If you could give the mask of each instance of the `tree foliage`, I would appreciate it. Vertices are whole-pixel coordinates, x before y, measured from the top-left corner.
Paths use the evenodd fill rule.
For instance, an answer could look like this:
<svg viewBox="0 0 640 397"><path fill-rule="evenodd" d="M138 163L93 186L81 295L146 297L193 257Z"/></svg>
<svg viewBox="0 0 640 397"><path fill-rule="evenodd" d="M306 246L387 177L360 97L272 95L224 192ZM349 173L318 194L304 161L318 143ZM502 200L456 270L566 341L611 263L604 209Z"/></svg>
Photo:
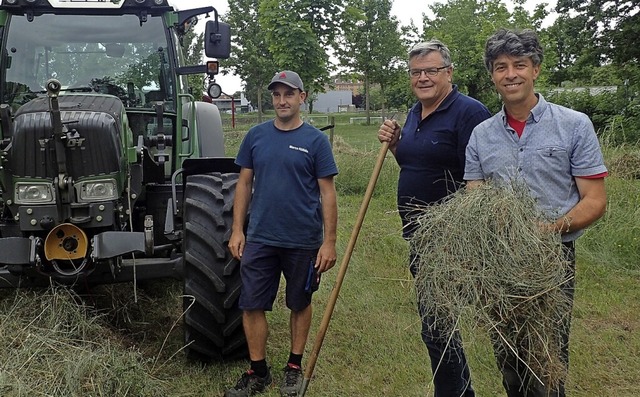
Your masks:
<svg viewBox="0 0 640 397"><path fill-rule="evenodd" d="M221 62L223 67L234 72L235 75L245 82L245 91L247 96L258 108L260 118L262 114L263 95L270 80L273 76L277 69L264 34L264 28L260 25L258 9L260 4L260 0L238 0L229 3L229 10L224 17L225 21L232 26L232 49L230 58Z"/></svg>
<svg viewBox="0 0 640 397"><path fill-rule="evenodd" d="M544 7L539 6L531 13L523 8L524 0L516 0L513 13L509 12L505 4L500 0L491 0L480 2L473 0L452 0L446 3L436 3L430 7L434 15L433 17L426 16L423 22L423 40L429 40L435 38L445 43L450 49L454 68L454 83L458 85L460 90L477 99L482 101L493 110L497 110L499 103L494 91L490 76L484 65L483 55L485 43L488 37L500 28L532 28L538 31L546 14Z"/></svg>
<svg viewBox="0 0 640 397"><path fill-rule="evenodd" d="M226 22L232 26L232 56L221 64L245 82L245 90L251 101L257 104L261 114L262 106L268 101L264 98L268 84L273 76L278 70L289 69L299 73L310 96L317 92L322 92L329 81L329 57L327 50L333 43L336 32L335 27L337 14L340 6L335 2L327 0L298 0L287 2L282 2L275 0L240 0L229 3L229 10L224 17Z"/></svg>
<svg viewBox="0 0 640 397"><path fill-rule="evenodd" d="M483 62L484 46L487 38L499 28L532 28L538 33L545 51L544 63L536 85L540 89L560 86L609 85L623 86L624 98L629 104L619 112L629 121L638 100L634 94L640 86L640 46L636 45L640 37L640 0L617 2L602 0L558 0L556 10L559 15L551 26L543 26L549 14L548 4L542 2L533 8L525 7L527 0L513 0L508 8L505 0L451 0L434 3L430 7L431 13L421 15L422 35L413 22L403 27L391 12L392 0L351 0L341 3L330 0L295 0L284 2L277 0L240 0L230 2L226 20L233 28L232 58L222 63L246 83L245 91L253 103L269 102L261 98L273 74L282 68L299 71L309 95L309 102L330 84L331 56L337 60L344 78L364 82L363 95L379 90L381 107L408 107L414 100L405 71L407 50L416 42L438 38L451 48L455 82L461 91L482 101L493 111L499 110L500 102Z"/></svg>
<svg viewBox="0 0 640 397"><path fill-rule="evenodd" d="M192 28L184 34L181 41L185 49L185 65L198 65L203 63L202 55L204 52L204 33L197 34ZM204 76L200 74L194 74L187 77L191 93L197 100L201 99L205 86Z"/></svg>
<svg viewBox="0 0 640 397"><path fill-rule="evenodd" d="M580 39L587 39L573 46L568 46L567 49L572 51L570 55L579 54L588 55L592 60L605 61L613 61L620 64L628 62L637 62L640 57L640 47L637 42L640 37L640 0L617 1L601 0L558 0L556 10L559 15L558 22L563 38L571 39L570 33L578 33Z"/></svg>
<svg viewBox="0 0 640 397"><path fill-rule="evenodd" d="M640 38L640 0L633 0L618 2L599 0L559 0L556 6L556 10L559 16L548 30L548 36L558 55L556 66L551 77L554 85L572 89L550 98L556 102L587 114L593 122L598 132L607 134L607 140L611 143L637 143L640 139L640 98L637 93L640 89L640 68L638 64L640 53L638 42ZM591 95L584 91L584 86L617 86L617 92Z"/></svg>
<svg viewBox="0 0 640 397"><path fill-rule="evenodd" d="M369 118L371 85L376 84L380 87L382 98L386 98L386 88L393 83L398 74L397 70L405 68L406 47L400 39L401 35L397 18L391 15L391 0L348 0L342 18L341 28L343 33L339 41L336 51L340 64L347 70L349 74L364 82L365 106Z"/></svg>
<svg viewBox="0 0 640 397"><path fill-rule="evenodd" d="M275 65L279 69L288 69L298 72L303 81L309 98L318 92L324 92L326 86L330 80L330 70L329 55L319 38L327 36L324 23L319 19L323 16L333 18L321 12L316 7L312 13L308 0L298 0L284 3L277 0L261 0L259 10L259 20ZM314 27L321 30L314 32ZM332 23L330 18L327 23Z"/></svg>
<svg viewBox="0 0 640 397"><path fill-rule="evenodd" d="M550 30L551 36L557 44L557 51L560 55L556 83L570 81L586 84L593 80L593 76L603 66L610 64L615 65L610 79L626 81L628 87L633 87L634 91L640 90L640 77L637 66L640 59L640 47L637 43L640 39L640 0L619 1L591 0L559 0L555 8L559 16Z"/></svg>
<svg viewBox="0 0 640 397"><path fill-rule="evenodd" d="M339 16L343 7L334 0L295 0L295 8L299 20L306 21L313 31L321 46L325 48L334 46L336 36L339 32L340 20L336 17Z"/></svg>

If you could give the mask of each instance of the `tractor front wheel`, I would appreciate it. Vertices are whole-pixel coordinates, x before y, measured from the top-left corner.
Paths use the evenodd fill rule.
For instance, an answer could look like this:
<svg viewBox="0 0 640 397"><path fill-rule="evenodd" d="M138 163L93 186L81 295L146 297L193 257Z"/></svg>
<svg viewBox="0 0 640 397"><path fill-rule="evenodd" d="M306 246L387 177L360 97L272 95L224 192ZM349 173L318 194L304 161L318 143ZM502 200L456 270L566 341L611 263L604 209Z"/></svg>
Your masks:
<svg viewBox="0 0 640 397"><path fill-rule="evenodd" d="M230 236L233 212L233 199L239 174L232 173L228 174L213 173L202 175L192 175L187 178L184 194L183 232L184 264L184 325L187 356L191 359L202 361L225 361L246 358L248 353L242 322L242 313L237 307L241 284L239 261L232 257L227 247Z"/></svg>

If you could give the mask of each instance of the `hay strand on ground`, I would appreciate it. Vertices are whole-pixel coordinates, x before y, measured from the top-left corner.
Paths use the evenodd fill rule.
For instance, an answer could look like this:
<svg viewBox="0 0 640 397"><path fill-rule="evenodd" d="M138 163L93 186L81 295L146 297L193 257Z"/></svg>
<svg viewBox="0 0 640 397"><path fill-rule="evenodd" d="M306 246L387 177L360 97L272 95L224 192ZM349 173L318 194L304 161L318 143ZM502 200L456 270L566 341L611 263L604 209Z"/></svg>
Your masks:
<svg viewBox="0 0 640 397"><path fill-rule="evenodd" d="M125 349L99 315L83 304L80 298L72 290L62 287L52 287L46 290L18 290L14 292L6 291L0 298L0 370L0 395L9 397L45 395L52 396L138 396L142 397L166 395L164 382L158 379L149 368L149 360L134 348Z"/></svg>
<svg viewBox="0 0 640 397"><path fill-rule="evenodd" d="M446 335L453 333L460 319L474 327L489 331L497 351L516 352L520 361L530 369L532 376L551 388L555 387L566 377L566 369L560 357L559 329L564 316L570 312L571 299L560 289L570 275L559 236L540 227L541 223L550 221L542 218L525 186L498 187L490 182L472 191L459 191L443 204L423 208L417 219L419 225L412 238L411 245L417 255L418 274L416 280L417 295L429 314L436 317L435 326Z"/></svg>

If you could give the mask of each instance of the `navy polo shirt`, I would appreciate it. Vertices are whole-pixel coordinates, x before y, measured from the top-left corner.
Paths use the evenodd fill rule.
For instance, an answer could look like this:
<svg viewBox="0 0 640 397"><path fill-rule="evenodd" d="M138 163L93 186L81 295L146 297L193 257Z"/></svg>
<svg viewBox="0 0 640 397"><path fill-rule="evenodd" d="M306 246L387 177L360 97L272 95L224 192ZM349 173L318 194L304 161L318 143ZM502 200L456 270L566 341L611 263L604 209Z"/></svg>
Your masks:
<svg viewBox="0 0 640 397"><path fill-rule="evenodd" d="M395 156L400 168L397 202L403 224L403 237L408 238L415 228L411 224L411 218L418 214L417 207L438 203L444 198L458 189L463 181L465 158L465 149L472 131L478 124L491 116L489 110L480 102L459 92L456 85L436 110L424 119L421 118L422 106L418 101L410 110L397 145Z"/></svg>

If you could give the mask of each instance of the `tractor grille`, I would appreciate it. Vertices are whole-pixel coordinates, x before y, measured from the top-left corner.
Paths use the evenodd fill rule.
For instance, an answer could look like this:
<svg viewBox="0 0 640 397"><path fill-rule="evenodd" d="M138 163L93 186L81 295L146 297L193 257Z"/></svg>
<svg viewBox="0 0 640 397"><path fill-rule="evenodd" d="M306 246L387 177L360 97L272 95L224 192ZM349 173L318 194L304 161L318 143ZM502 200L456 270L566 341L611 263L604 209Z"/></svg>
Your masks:
<svg viewBox="0 0 640 397"><path fill-rule="evenodd" d="M99 175L118 171L122 152L120 141L121 118L124 113L124 108L121 101L112 97L77 95L64 95L59 97L59 104L62 120L70 132L77 131L77 135L66 141L66 157L67 173L75 179L85 176ZM15 114L10 164L13 175L27 177L42 177L53 178L58 174L51 119L48 102L48 98L37 98L19 109Z"/></svg>

